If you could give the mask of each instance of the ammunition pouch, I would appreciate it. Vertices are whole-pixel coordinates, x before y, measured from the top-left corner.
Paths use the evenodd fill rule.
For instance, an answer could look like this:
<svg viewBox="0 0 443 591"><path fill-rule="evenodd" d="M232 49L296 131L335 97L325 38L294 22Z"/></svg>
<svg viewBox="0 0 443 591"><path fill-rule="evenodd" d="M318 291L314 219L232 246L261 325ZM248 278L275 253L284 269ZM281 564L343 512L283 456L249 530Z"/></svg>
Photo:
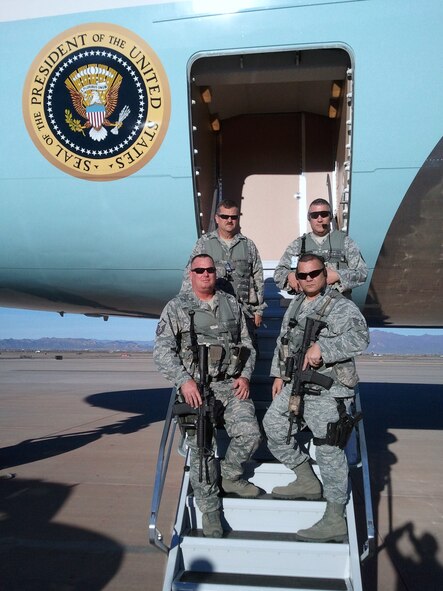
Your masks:
<svg viewBox="0 0 443 591"><path fill-rule="evenodd" d="M250 355L250 351L247 347L240 345L232 345L230 349L230 359L229 364L226 370L227 377L236 377L240 375Z"/></svg>
<svg viewBox="0 0 443 591"><path fill-rule="evenodd" d="M208 344L208 372L211 380L220 381L230 377L238 377L241 373L251 353L247 347L241 345L230 345L228 351L222 344Z"/></svg>
<svg viewBox="0 0 443 591"><path fill-rule="evenodd" d="M223 346L219 344L208 344L208 371L210 376L216 376L225 373L227 366L226 352Z"/></svg>
<svg viewBox="0 0 443 591"><path fill-rule="evenodd" d="M333 370L337 379L339 383L349 388L353 388L357 385L358 381L358 376L356 371L355 362L352 358L345 361L341 362L335 364Z"/></svg>
<svg viewBox="0 0 443 591"><path fill-rule="evenodd" d="M337 403L339 414L339 420L334 423L328 423L327 428L327 433L325 438L313 438L313 442L315 446L326 445L335 446L344 449L348 442L355 425L362 419L362 413L358 412L353 416L348 415L343 400L338 399Z"/></svg>
<svg viewBox="0 0 443 591"><path fill-rule="evenodd" d="M209 343L207 344L208 352L208 374L213 378L225 375L229 364L229 355L226 354L226 350L222 344ZM192 359L195 359L195 354L190 347L187 352L188 356L188 364L191 364L190 352L192 351L193 355Z"/></svg>

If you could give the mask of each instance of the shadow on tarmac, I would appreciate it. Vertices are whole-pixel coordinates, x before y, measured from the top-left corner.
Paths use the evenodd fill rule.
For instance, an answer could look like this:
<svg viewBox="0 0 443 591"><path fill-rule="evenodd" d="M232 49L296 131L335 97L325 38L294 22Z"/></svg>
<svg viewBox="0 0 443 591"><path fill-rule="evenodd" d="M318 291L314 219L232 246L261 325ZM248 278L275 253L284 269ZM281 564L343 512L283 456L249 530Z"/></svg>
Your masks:
<svg viewBox="0 0 443 591"><path fill-rule="evenodd" d="M0 556L0 588L5 591L98 591L104 588L120 568L124 552L123 547L112 539L87 530L51 521L70 496L72 488L64 484L45 482L35 479L10 479L1 481L0 492L1 537Z"/></svg>
<svg viewBox="0 0 443 591"><path fill-rule="evenodd" d="M0 494L1 525L1 547L0 581L6 591L99 591L115 576L123 557L123 548L116 541L87 530L50 522L69 496L71 488L63 484L42 482L38 480L9 479L1 481ZM375 555L366 561L362 570L364 590L377 591L378 571L378 555L385 549L396 573L395 587L388 591L409 591L423 589L434 591L443 589L443 569L437 558L438 540L428 531L416 533L420 523L410 519L400 526L394 528L393 511L395 496L392 489L391 472L398 459L389 447L398 440L391 430L443 430L443 398L440 385L425 384L361 383L359 387L364 418L369 460L375 527L379 531L379 508L382 492L388 503L388 528L384 540L378 535ZM68 452L88 444L104 435L132 433L164 419L169 399L170 388L106 392L92 395L84 399L89 405L135 415L97 429L24 441L14 446L0 450L0 467L5 468L24 464ZM356 497L362 502L362 495L357 493Z"/></svg>
<svg viewBox="0 0 443 591"><path fill-rule="evenodd" d="M376 536L377 547L374 556L366 561L362 570L364 590L377 591L377 556L385 548L397 577L396 586L389 591L408 591L425 589L429 591L440 591L443 587L443 567L437 560L438 542L429 531L417 536L414 531L414 521L409 521L395 530L393 524L393 504L395 500L392 489L391 472L392 466L398 461L396 456L388 447L397 441L396 436L389 431L393 429L418 430L443 430L443 398L441 385L420 384L362 383L359 387L364 419L368 453L375 526L375 531L379 531L379 506L382 492L387 497L388 507L388 533L383 541L380 535ZM400 542L403 538L402 549L405 549L405 540L409 541L407 555L400 548Z"/></svg>
<svg viewBox="0 0 443 591"><path fill-rule="evenodd" d="M89 405L121 412L131 413L135 414L115 423L102 426L96 429L26 440L18 444L0 449L0 470L37 461L66 453L84 446L98 439L103 435L122 434L133 433L165 418L171 390L170 388L155 389L130 390L100 393L88 396L85 400Z"/></svg>

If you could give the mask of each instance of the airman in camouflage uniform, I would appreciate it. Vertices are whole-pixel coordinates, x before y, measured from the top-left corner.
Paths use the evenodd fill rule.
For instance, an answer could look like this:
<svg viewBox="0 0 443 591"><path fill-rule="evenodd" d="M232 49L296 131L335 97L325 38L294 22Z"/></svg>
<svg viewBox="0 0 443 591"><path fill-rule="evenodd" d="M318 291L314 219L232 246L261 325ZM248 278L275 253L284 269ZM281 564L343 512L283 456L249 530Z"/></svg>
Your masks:
<svg viewBox="0 0 443 591"><path fill-rule="evenodd" d="M271 374L275 377L272 390L273 401L264 418L263 424L271 453L287 467L295 472L297 479L284 487L275 487L271 493L277 498L298 499L321 499L321 484L312 470L307 456L296 443L287 445L286 440L289 428L288 413L288 403L292 388L292 381L284 385L282 369L286 356L296 353L300 349L307 316L325 322L327 326L320 330L317 341L308 348L304 361L303 369L311 368L334 380L329 390L309 383L310 391L304 395L302 412L304 420L320 443L316 448L316 456L323 483L323 495L327 502L326 512L322 519L311 528L297 532L298 539L309 541L342 541L347 534L344 510L347 499L348 477L348 466L344 450L325 443L328 423L336 423L339 419L338 402L343 401L347 412L354 398L354 387L358 381L353 357L366 350L369 340L367 325L358 308L348 299L326 284L327 272L322 258L312 254L305 254L298 260L297 277L302 291L292 301L285 315L272 362ZM297 433L298 425L294 421L292 433ZM290 335L286 351L286 339L282 342L282 337ZM296 321L295 327L290 328L291 318Z"/></svg>
<svg viewBox="0 0 443 591"><path fill-rule="evenodd" d="M298 258L303 254L309 252L323 257L326 261L327 273L327 283L346 295L350 295L351 290L365 282L368 274L368 268L355 242L343 232L336 230L330 231L331 211L329 204L326 200L319 198L311 202L308 213L308 219L311 226L312 232L296 239L288 246L274 272L274 281L280 289L284 289L291 293L296 293L300 291L300 286L295 275L295 270Z"/></svg>
<svg viewBox="0 0 443 591"><path fill-rule="evenodd" d="M214 260L217 270L217 288L233 295L242 303L245 311L250 334L253 335L254 327L259 327L262 321L263 311L266 306L264 299L264 283L262 262L255 243L240 232L239 220L240 216L239 209L234 201L226 199L220 202L215 217L218 226L217 230L204 235L197 241L191 254L190 261L197 254L205 253L210 255ZM190 262L184 272L182 291L190 291L189 269Z"/></svg>
<svg viewBox="0 0 443 591"><path fill-rule="evenodd" d="M254 367L256 355L249 336L242 310L234 297L215 289L216 275L214 261L208 255L202 254L191 259L190 271L192 292L182 292L167 304L160 317L154 350L154 360L159 371L176 386L181 398L193 408L197 408L203 403L197 386L199 367L195 362L191 348L192 342L190 309L194 311L193 324L198 343L221 343L225 354L222 367L219 360L209 361L208 368L211 389L216 399L223 404L225 429L231 440L220 468L223 491L245 497L257 497L261 490L242 478L244 462L248 461L260 443L260 434L253 403L249 398L249 381ZM195 433L187 432L187 441L191 450L190 477L197 505L203 514L203 534L209 537L221 537L223 532L220 520L220 504L216 460L213 455L207 460L209 482L199 482L199 461ZM242 345L247 353L245 362L238 364L231 352L231 345Z"/></svg>

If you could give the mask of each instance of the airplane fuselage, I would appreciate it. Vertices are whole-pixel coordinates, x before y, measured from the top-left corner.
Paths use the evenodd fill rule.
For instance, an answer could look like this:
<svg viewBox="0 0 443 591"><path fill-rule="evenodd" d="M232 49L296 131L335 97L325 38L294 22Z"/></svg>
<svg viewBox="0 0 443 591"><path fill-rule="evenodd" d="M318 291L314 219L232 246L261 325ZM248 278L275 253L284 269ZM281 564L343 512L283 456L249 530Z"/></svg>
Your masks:
<svg viewBox="0 0 443 591"><path fill-rule="evenodd" d="M157 317L166 301L178 291L188 256L199 234L210 229L215 200L229 197L242 204L244 232L259 244L263 260L279 259L283 246L299 235L305 203L321 195L331 199L338 224L358 243L371 272L367 281L353 296L371 325L442 326L443 313L439 289L441 282L442 127L440 114L443 97L441 21L443 10L440 2L336 2L252 1L235 3L189 2L117 2L121 7L102 10L103 2L90 2L87 10L66 1L55 15L50 3L9 5L0 23L3 73L0 193L0 305L69 312Z"/></svg>

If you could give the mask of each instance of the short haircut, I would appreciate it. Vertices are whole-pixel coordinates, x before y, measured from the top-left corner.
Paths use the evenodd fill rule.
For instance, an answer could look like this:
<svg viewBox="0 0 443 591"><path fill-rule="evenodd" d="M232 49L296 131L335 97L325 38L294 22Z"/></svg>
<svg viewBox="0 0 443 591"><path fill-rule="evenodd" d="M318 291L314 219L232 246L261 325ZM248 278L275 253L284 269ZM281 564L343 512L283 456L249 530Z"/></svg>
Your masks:
<svg viewBox="0 0 443 591"><path fill-rule="evenodd" d="M192 265L194 261L198 258L208 258L212 261L212 265L215 266L214 260L213 259L211 255L205 253L201 253L193 256L190 262L190 268L192 268Z"/></svg>
<svg viewBox="0 0 443 591"><path fill-rule="evenodd" d="M216 212L218 214L220 210L221 206L222 207L226 209L232 209L236 208L236 209L240 210L239 206L235 201L228 199L224 199L218 204Z"/></svg>
<svg viewBox="0 0 443 591"><path fill-rule="evenodd" d="M302 263L311 261L316 260L321 263L322 267L325 268L325 260L322 256L311 253L305 253L299 257L297 264L297 272L298 270L299 264Z"/></svg>
<svg viewBox="0 0 443 591"><path fill-rule="evenodd" d="M329 211L331 211L331 207L328 201L322 198L317 198L311 202L308 209L309 210L311 206L323 206L327 207Z"/></svg>

